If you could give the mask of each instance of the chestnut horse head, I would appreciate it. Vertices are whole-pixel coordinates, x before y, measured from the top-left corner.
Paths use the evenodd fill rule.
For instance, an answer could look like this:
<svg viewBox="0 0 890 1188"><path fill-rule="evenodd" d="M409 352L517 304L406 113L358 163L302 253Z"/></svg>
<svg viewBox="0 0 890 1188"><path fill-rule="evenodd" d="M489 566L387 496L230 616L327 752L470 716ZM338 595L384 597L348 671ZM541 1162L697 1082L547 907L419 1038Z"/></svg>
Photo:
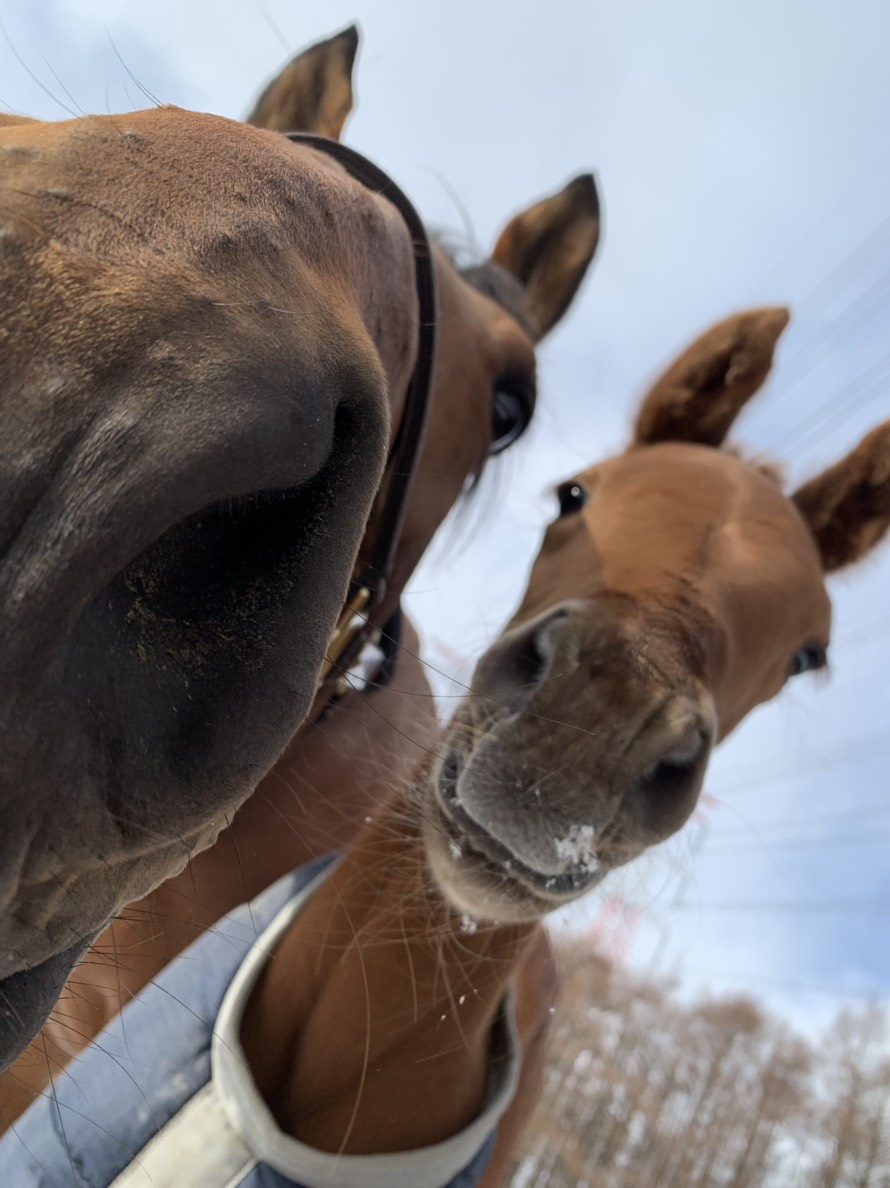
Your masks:
<svg viewBox="0 0 890 1188"><path fill-rule="evenodd" d="M482 919L529 919L578 896L608 872L679 829L694 809L711 749L755 706L774 697L790 677L826 664L831 614L823 575L855 562L879 541L890 523L890 421L877 428L845 459L789 496L773 469L751 462L722 444L733 420L769 371L775 344L788 319L784 309L762 309L728 318L698 339L651 389L637 416L633 441L626 451L573 477L558 488L559 516L547 530L523 599L506 632L478 663L470 697L453 721L428 800L427 842L434 873L454 902Z"/></svg>
<svg viewBox="0 0 890 1188"><path fill-rule="evenodd" d="M47 124L10 117L0 119L3 201L0 414L0 631L5 642L0 662L0 797L4 827L0 844L0 1062L22 1045L47 1013L72 965L114 912L184 866L190 853L207 845L279 755L306 714L370 514L390 443L398 430L416 351L417 314L411 236L394 205L354 180L326 155L264 129L169 107L152 111ZM598 216L594 184L588 175L511 221L475 287L437 255L440 332L427 441L391 584L394 596L466 481L492 453L519 433L534 397L534 342L568 306L596 246Z"/></svg>

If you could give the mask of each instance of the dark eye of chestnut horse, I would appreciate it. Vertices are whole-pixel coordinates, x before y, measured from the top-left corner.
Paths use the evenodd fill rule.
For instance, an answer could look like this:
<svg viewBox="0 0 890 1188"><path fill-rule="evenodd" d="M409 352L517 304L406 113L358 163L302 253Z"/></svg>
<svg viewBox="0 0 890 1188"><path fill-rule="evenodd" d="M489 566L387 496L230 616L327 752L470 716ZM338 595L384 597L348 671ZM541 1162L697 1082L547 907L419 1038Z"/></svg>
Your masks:
<svg viewBox="0 0 890 1188"><path fill-rule="evenodd" d="M823 645L816 643L808 643L797 650L794 654L789 665L788 676L792 677L805 672L824 668L827 664L827 650Z"/></svg>
<svg viewBox="0 0 890 1188"><path fill-rule="evenodd" d="M531 420L534 404L534 398L531 389L516 381L501 380L495 390L492 411L492 438L489 453L492 457L502 452L516 441L523 434Z"/></svg>
<svg viewBox="0 0 890 1188"><path fill-rule="evenodd" d="M588 499L588 491L576 481L571 480L558 486L556 493L559 503L559 516L563 517L581 511Z"/></svg>

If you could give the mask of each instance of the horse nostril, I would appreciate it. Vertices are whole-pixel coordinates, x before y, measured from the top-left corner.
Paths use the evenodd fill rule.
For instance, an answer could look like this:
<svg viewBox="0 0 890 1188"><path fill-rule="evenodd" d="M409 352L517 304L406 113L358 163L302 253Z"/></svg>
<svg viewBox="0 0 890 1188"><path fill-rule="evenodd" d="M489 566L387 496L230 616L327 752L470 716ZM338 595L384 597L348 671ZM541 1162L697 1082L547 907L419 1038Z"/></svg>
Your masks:
<svg viewBox="0 0 890 1188"><path fill-rule="evenodd" d="M512 638L508 636L494 646L479 663L474 681L476 691L493 698L511 712L518 713L526 707L545 677L551 660L545 641L539 638L539 631L527 628L517 630Z"/></svg>
<svg viewBox="0 0 890 1188"><path fill-rule="evenodd" d="M709 734L702 725L696 724L690 728L679 742L672 747L670 751L644 769L640 777L640 784L645 789L668 795L674 792L686 792L691 780L701 774L702 759L706 756L709 745Z"/></svg>
<svg viewBox="0 0 890 1188"><path fill-rule="evenodd" d="M666 794L684 790L693 769L693 765L689 763L681 764L666 760L661 760L649 766L643 773L640 782L644 789Z"/></svg>
<svg viewBox="0 0 890 1188"><path fill-rule="evenodd" d="M515 673L520 687L528 688L537 686L545 674L550 659L543 654L538 642L536 634L531 634L523 643L514 660Z"/></svg>
<svg viewBox="0 0 890 1188"><path fill-rule="evenodd" d="M566 624L571 616L572 606L565 605L509 630L490 648L477 665L473 685L475 692L494 699L513 713L521 713L547 680L557 654L566 657L566 672L577 666L577 659L567 647Z"/></svg>

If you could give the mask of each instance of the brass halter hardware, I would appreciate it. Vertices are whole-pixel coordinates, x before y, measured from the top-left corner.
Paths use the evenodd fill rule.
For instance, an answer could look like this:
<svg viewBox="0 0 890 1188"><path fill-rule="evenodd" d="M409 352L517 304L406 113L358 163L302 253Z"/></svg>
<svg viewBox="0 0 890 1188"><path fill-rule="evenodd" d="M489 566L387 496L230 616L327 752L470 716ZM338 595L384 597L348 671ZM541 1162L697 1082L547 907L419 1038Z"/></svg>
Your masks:
<svg viewBox="0 0 890 1188"><path fill-rule="evenodd" d="M373 621L384 599L402 529L408 499L418 464L427 419L436 345L437 304L430 243L422 221L407 197L382 170L357 152L333 140L307 133L286 133L287 138L333 157L349 174L375 193L386 197L400 213L411 236L418 307L418 344L414 370L408 387L402 419L387 462L388 481L369 561L351 583L351 594L341 614L319 674L318 693L328 689L330 701L347 690L346 673L364 646L380 634L381 623ZM399 608L398 598L388 610L395 616Z"/></svg>
<svg viewBox="0 0 890 1188"><path fill-rule="evenodd" d="M339 668L339 662L344 653L350 650L360 632L366 627L366 617L363 613L371 598L371 592L367 587L361 586L346 603L330 639L326 655L319 673L318 683L319 687L325 683L335 666ZM343 684L345 692L345 678L342 673L339 679ZM338 683L337 692L342 692Z"/></svg>

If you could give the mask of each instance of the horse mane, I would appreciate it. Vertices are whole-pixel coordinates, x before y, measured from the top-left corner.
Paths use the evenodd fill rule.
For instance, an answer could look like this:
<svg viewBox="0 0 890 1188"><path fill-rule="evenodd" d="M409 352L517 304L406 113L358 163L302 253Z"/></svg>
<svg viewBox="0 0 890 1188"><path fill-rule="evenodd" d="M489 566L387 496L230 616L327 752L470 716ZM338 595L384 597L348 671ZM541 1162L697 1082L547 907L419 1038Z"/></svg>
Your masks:
<svg viewBox="0 0 890 1188"><path fill-rule="evenodd" d="M752 453L739 443L726 443L720 448L726 453L751 467L765 478L774 486L783 492L786 488L787 468L785 464L763 452Z"/></svg>
<svg viewBox="0 0 890 1188"><path fill-rule="evenodd" d="M452 231L437 228L429 232L431 242L443 253L460 277L475 290L492 299L514 318L526 334L532 334L533 330L523 308L523 288L521 282L493 260L482 258L478 250L470 245L467 239ZM500 468L492 465L491 455L485 457L480 467L467 476L465 484L454 510L455 519L463 517L480 491L484 474L500 474ZM490 487L492 501L496 494L495 487Z"/></svg>
<svg viewBox="0 0 890 1188"><path fill-rule="evenodd" d="M535 333L524 310L524 290L520 280L491 258L483 258L478 251L454 233L439 229L431 232L430 238L443 253L458 273L472 288L493 300L512 316L527 334Z"/></svg>
<svg viewBox="0 0 890 1188"><path fill-rule="evenodd" d="M509 313L527 333L533 335L534 331L524 311L523 302L523 289L520 281L492 259L487 259L480 263L459 268L460 274L465 281L478 291L492 299Z"/></svg>

